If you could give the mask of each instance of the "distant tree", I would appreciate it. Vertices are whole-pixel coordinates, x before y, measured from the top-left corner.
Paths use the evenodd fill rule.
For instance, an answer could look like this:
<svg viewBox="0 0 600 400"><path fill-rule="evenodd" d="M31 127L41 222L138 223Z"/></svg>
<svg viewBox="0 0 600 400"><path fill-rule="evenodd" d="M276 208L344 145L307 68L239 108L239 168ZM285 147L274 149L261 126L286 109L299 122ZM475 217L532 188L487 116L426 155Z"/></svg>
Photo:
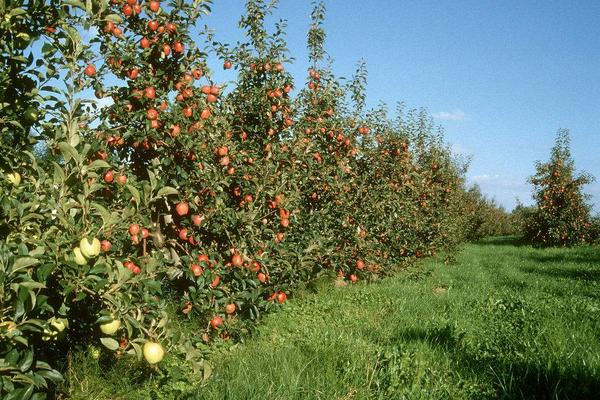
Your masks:
<svg viewBox="0 0 600 400"><path fill-rule="evenodd" d="M464 195L463 208L467 219L466 223L465 236L467 240L474 241L485 237L513 235L519 232L518 226L515 219L512 214L507 213L503 207L498 205L494 199L488 199L481 191L479 186L475 184L466 191Z"/></svg>
<svg viewBox="0 0 600 400"><path fill-rule="evenodd" d="M511 213L511 217L515 232L517 234L524 236L527 230L527 226L532 216L536 211L536 206L534 205L525 206L517 197L516 202L517 204Z"/></svg>
<svg viewBox="0 0 600 400"><path fill-rule="evenodd" d="M524 235L535 245L544 246L570 246L588 242L592 239L592 227L590 215L591 208L587 201L588 197L582 191L583 186L592 182L594 178L586 173L576 173L569 146L570 142L569 131L565 129L560 129L557 134L554 147L552 148L550 160L544 163L537 161L536 166L536 174L529 178L529 182L534 186L534 198L537 204L537 208L528 219Z"/></svg>

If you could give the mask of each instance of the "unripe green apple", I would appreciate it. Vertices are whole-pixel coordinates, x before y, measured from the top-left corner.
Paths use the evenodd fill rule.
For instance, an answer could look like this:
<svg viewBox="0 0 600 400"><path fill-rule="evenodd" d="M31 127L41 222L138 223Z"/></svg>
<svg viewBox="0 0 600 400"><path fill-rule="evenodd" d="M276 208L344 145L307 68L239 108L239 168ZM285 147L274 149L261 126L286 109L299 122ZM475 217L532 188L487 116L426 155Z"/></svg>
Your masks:
<svg viewBox="0 0 600 400"><path fill-rule="evenodd" d="M93 238L91 242L85 237L80 240L80 249L82 254L87 258L92 258L98 256L100 252L101 248L101 243L97 238Z"/></svg>
<svg viewBox="0 0 600 400"><path fill-rule="evenodd" d="M159 362L163 359L164 355L164 350L160 344L155 342L146 342L143 347L143 354L147 362L151 364L155 364Z"/></svg>
<svg viewBox="0 0 600 400"><path fill-rule="evenodd" d="M80 248L79 247L75 247L73 250L75 262L79 265L85 265L87 264L87 260L82 253Z"/></svg>
<svg viewBox="0 0 600 400"><path fill-rule="evenodd" d="M115 333L119 328L121 325L121 323L119 319L114 319L113 321L106 323L100 325L100 329L103 333L107 335L111 335Z"/></svg>
<svg viewBox="0 0 600 400"><path fill-rule="evenodd" d="M68 326L68 320L63 318L59 318L53 317L49 320L50 325L59 332L63 332Z"/></svg>
<svg viewBox="0 0 600 400"><path fill-rule="evenodd" d="M97 347L92 346L89 350L91 357L96 360L99 359L100 355L100 349L97 348Z"/></svg>

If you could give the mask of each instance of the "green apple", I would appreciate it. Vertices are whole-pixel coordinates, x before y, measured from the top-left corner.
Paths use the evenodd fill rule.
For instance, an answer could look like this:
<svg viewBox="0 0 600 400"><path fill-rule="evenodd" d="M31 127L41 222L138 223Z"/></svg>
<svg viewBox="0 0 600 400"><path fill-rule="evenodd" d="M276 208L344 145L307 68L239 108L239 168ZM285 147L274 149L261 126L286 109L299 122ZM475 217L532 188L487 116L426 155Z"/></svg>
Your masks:
<svg viewBox="0 0 600 400"><path fill-rule="evenodd" d="M115 333L119 328L121 325L121 323L119 319L114 319L113 321L106 323L100 325L100 328L101 332L107 335L111 335Z"/></svg>
<svg viewBox="0 0 600 400"><path fill-rule="evenodd" d="M53 328L59 332L63 332L68 326L68 320L63 318L59 318L53 317L48 321Z"/></svg>
<svg viewBox="0 0 600 400"><path fill-rule="evenodd" d="M85 265L87 264L87 260L82 253L80 248L79 247L75 247L73 250L75 262L79 265Z"/></svg>
<svg viewBox="0 0 600 400"><path fill-rule="evenodd" d="M10 173L6 175L6 176L8 180L13 186L17 187L20 185L21 181L21 175L17 172L13 172L15 173Z"/></svg>
<svg viewBox="0 0 600 400"><path fill-rule="evenodd" d="M101 248L101 243L97 238L93 238L91 242L85 237L80 240L80 249L82 254L87 258L92 258L98 256L100 252Z"/></svg>
<svg viewBox="0 0 600 400"><path fill-rule="evenodd" d="M159 362L163 359L164 355L164 350L160 344L155 342L146 342L143 347L143 354L147 362L151 364L155 364Z"/></svg>
<svg viewBox="0 0 600 400"><path fill-rule="evenodd" d="M48 330L49 329L44 329L42 339L44 341L48 341L57 337L58 333L59 332Z"/></svg>
<svg viewBox="0 0 600 400"><path fill-rule="evenodd" d="M99 359L101 353L99 348L98 348L94 346L90 346L89 351L90 354L92 358L96 360Z"/></svg>

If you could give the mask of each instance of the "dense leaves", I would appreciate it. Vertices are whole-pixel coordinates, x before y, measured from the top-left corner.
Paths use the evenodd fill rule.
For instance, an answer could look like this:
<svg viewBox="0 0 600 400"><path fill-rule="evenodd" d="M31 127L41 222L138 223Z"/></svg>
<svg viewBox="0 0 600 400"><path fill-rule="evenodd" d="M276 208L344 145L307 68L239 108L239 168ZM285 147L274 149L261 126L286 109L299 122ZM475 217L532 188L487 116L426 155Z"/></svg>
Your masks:
<svg viewBox="0 0 600 400"><path fill-rule="evenodd" d="M365 113L366 67L360 62L355 77L347 83L336 77L325 60L324 5L316 3L308 39L310 63L306 82L294 97L295 84L286 69L289 59L282 20L271 30L264 21L274 10L275 2L249 0L240 24L248 39L233 46L216 42L197 30L200 18L210 11L210 1L139 2L115 0L84 3L66 0L47 9L3 8L3 63L1 91L14 90L14 80L33 75L17 103L2 106L2 193L0 198L1 394L15 398L39 398L61 378L59 370L69 350L101 344L107 357L137 357L155 365L165 355L190 362L193 371L210 374L202 358L207 344L239 338L251 331L262 314L287 300L295 289L325 275L343 285L390 274L415 258L451 251L463 240L468 219L463 209L465 164L454 157L425 111L399 112L396 120L389 119L385 105ZM232 78L232 86L214 82L206 57L214 51ZM183 318L198 325L194 335L185 337L172 322ZM33 44L21 43L25 29L41 50L39 61L31 56ZM26 109L47 110L30 121ZM210 48L200 47L209 38ZM81 35L88 29L98 34Z"/></svg>

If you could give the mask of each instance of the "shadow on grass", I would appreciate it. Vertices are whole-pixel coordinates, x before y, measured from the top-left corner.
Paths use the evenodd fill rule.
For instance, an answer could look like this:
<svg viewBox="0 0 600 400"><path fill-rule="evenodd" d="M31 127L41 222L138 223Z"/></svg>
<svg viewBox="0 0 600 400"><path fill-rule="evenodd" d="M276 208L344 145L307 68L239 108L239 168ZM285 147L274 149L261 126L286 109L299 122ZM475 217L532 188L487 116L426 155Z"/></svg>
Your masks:
<svg viewBox="0 0 600 400"><path fill-rule="evenodd" d="M600 376L591 373L589 369L583 368L570 368L566 366L559 366L558 362L551 365L541 360L539 364L532 361L511 362L495 355L489 355L485 358L477 357L462 346L462 335L455 332L451 325L426 330L418 328L402 329L396 337L394 341L417 341L424 342L431 346L440 348L447 352L454 362L465 374L477 377L477 381L490 383L496 392L497 398L506 399L589 399L596 398L600 390Z"/></svg>
<svg viewBox="0 0 600 400"><path fill-rule="evenodd" d="M586 264L596 264L595 267L600 269L600 247L583 247L567 249L557 254L533 254L528 257L537 263L550 263L563 264L567 263Z"/></svg>
<svg viewBox="0 0 600 400"><path fill-rule="evenodd" d="M473 243L478 245L489 246L511 246L516 247L527 246L531 245L521 236L505 236L501 237L492 237L481 239Z"/></svg>
<svg viewBox="0 0 600 400"><path fill-rule="evenodd" d="M579 268L573 268L557 266L543 266L531 267L519 267L520 270L526 273L555 278L562 278L569 279L592 282L600 281L600 270L595 270Z"/></svg>

